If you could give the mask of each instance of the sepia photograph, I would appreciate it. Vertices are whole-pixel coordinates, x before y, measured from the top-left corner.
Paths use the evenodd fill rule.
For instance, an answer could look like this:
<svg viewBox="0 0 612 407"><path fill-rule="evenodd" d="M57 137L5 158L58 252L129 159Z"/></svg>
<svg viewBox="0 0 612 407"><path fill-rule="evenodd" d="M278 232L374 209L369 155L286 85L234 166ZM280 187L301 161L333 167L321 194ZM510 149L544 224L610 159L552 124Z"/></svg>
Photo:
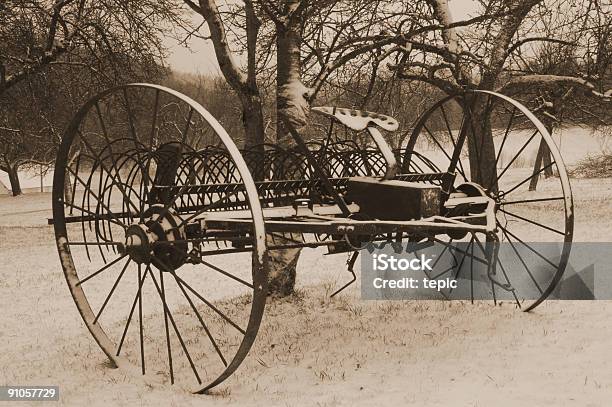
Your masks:
<svg viewBox="0 0 612 407"><path fill-rule="evenodd" d="M0 406L416 406L420 407L533 406L612 406L612 197L612 0L0 0L0 385Z"/></svg>

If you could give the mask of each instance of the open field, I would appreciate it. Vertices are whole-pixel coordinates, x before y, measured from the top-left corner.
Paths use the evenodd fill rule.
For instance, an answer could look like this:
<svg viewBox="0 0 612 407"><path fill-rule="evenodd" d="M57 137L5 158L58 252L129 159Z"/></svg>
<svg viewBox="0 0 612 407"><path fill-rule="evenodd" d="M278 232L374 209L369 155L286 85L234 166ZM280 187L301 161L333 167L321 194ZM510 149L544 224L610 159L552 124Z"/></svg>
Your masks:
<svg viewBox="0 0 612 407"><path fill-rule="evenodd" d="M305 250L298 271L298 292L292 299L269 301L257 344L235 376L213 391L211 396L193 396L177 386L148 383L138 376L127 376L124 371L107 368L104 357L82 323L66 287L53 242L52 228L44 225L49 213L50 194L31 194L16 198L0 197L0 305L5 312L0 320L1 366L0 383L61 386L61 405L248 405L391 405L440 406L533 405L604 406L612 397L612 362L609 352L612 325L606 323L612 310L612 302L549 302L530 314L517 312L511 304L500 305L426 301L394 302L361 302L357 286L335 299L328 299L331 288L345 282L344 256L324 257L316 250ZM609 216L612 180L607 179L573 180L577 219L575 241L610 241L612 221Z"/></svg>

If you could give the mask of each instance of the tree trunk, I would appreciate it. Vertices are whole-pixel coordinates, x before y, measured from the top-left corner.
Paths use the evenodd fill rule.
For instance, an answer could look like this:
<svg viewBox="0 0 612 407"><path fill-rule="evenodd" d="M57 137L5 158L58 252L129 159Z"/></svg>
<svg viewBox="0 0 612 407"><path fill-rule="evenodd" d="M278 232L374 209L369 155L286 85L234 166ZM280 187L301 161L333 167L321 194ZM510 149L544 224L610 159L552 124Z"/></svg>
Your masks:
<svg viewBox="0 0 612 407"><path fill-rule="evenodd" d="M64 188L64 196L65 202L72 203L73 203L73 199L74 199L72 191L72 184L71 175L67 172L65 177Z"/></svg>
<svg viewBox="0 0 612 407"><path fill-rule="evenodd" d="M298 128L305 125L309 106L304 96L306 89L300 81L301 73L301 59L300 55L301 33L300 20L299 16L293 16L284 24L277 25L277 142L281 147L289 148L295 145L282 119L286 119ZM269 294L282 297L292 294L294 290L296 275L296 269L301 249L273 250L270 256ZM268 235L267 241L269 245L276 245L289 244L302 241L301 234L288 233L281 236ZM288 3L299 3L299 0L288 0ZM295 174L285 174L289 177Z"/></svg>
<svg viewBox="0 0 612 407"><path fill-rule="evenodd" d="M470 180L492 191L497 191L497 184L496 156L494 143L491 126L491 110L487 103L486 98L481 97L477 97L466 101L468 111L467 136L470 170Z"/></svg>
<svg viewBox="0 0 612 407"><path fill-rule="evenodd" d="M241 99L243 111L242 120L245 131L245 140L244 147L248 149L254 146L263 144L265 140L265 136L263 112L263 107L259 93L256 89L255 91L250 91L248 95L241 96Z"/></svg>
<svg viewBox="0 0 612 407"><path fill-rule="evenodd" d="M18 166L14 165L16 166L8 166L7 171L9 178L10 183L13 196L17 196L22 194L18 173Z"/></svg>

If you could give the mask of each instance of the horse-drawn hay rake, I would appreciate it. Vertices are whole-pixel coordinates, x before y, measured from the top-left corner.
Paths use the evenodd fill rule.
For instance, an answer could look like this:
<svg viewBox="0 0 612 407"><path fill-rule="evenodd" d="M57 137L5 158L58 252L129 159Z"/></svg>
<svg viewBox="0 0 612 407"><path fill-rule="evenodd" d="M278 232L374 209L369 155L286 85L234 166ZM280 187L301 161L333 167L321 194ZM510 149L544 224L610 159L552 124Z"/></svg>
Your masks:
<svg viewBox="0 0 612 407"><path fill-rule="evenodd" d="M419 118L402 149L391 150L379 130L395 131L399 124L388 116L344 109L314 107L313 111L369 137L366 147L334 138L332 130L322 141L305 143L299 133L289 125L297 147L288 151L268 144L240 151L218 121L196 101L169 89L147 83L115 87L94 97L80 109L66 131L56 161L53 191L53 221L60 258L72 296L92 336L114 365L162 376L166 381L186 383L192 390L202 392L219 384L237 370L256 338L266 303L270 253L280 250L326 246L330 253L351 253L351 270L358 249L368 242L429 241L447 245L460 240L467 243L474 263L485 264L493 298L508 297L524 310L533 309L551 293L564 271L570 251L567 243L548 274L533 275L518 253L514 264L501 264L494 251L482 246L503 241L522 247L533 241L571 243L573 226L572 199L567 174L555 143L541 122L522 104L496 93L473 90L441 100ZM533 287L514 287L512 281L519 274L528 275Z"/></svg>

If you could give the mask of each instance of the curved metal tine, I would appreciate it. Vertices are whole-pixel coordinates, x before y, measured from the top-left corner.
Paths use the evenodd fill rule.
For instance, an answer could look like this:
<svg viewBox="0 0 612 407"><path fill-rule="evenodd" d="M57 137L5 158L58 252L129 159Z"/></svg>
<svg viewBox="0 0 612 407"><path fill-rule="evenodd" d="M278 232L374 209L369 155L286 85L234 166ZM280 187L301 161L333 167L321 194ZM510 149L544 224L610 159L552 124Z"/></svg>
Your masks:
<svg viewBox="0 0 612 407"><path fill-rule="evenodd" d="M106 224L103 220L99 222L97 218L94 222L94 228L96 241L100 242L99 241L101 235L100 228L100 223L102 223L102 227L104 230L104 234L103 239L107 240L106 239L106 232L105 228ZM101 169L99 173L98 188L98 196L101 197L104 203L104 192L103 185L104 173ZM99 252L104 262L106 262L106 259L102 250L101 247L98 247ZM95 208L96 217L99 217L99 200Z"/></svg>
<svg viewBox="0 0 612 407"><path fill-rule="evenodd" d="M160 90L155 88L155 94L153 111L153 115L150 133L149 138L149 144L147 154L147 158L146 165L144 173L145 177L144 186L145 187L147 200L149 199L153 181L151 181L151 185L149 187L150 173L149 175L151 162L153 159L153 147L155 131L157 123ZM140 211L140 221L144 223L144 210L145 200L141 198L141 205L143 210Z"/></svg>
<svg viewBox="0 0 612 407"><path fill-rule="evenodd" d="M100 167L106 171L112 177L115 184L119 189L125 197L127 196L122 186L122 182L117 182L116 178L112 175L112 171L109 171L104 164L101 158L95 152L95 151L91 145L82 135L80 131L79 132L80 137L81 135L81 139L87 148L91 153L93 157L97 157L98 162L100 163ZM141 211L137 208L133 202L129 201L127 202L137 211L137 213ZM142 199L141 196L137 198ZM113 160L114 163L114 157Z"/></svg>
<svg viewBox="0 0 612 407"><path fill-rule="evenodd" d="M87 208L90 209L90 201L89 197L91 190L88 185L83 182L77 174L75 174L75 179L74 183L76 186L77 180L81 182L85 187L82 195L81 206L81 217L84 213L85 202L87 201ZM85 222L81 222L81 229L83 241L87 241L87 237L85 227ZM85 246L85 249L88 260L91 262L91 255L88 246ZM89 227L89 231L92 231L91 220L92 219L88 219L87 223ZM88 180L91 180L93 173L91 173ZM68 167L69 172L72 170ZM74 202L71 204L74 205Z"/></svg>
<svg viewBox="0 0 612 407"><path fill-rule="evenodd" d="M134 164L131 169L127 176L126 183L131 186L129 189L131 191L136 191L136 189L132 187L136 183L140 184L139 185L137 194L145 199L145 192L143 188L144 182L136 182L136 178L138 174L142 174L142 176L149 176L144 174L144 169L143 165L141 161L141 157L138 150L133 154L129 157L134 160ZM144 202L141 201L140 208L141 211L144 211ZM133 218L130 212L130 221L133 222ZM130 195L129 200L133 197Z"/></svg>
<svg viewBox="0 0 612 407"><path fill-rule="evenodd" d="M181 345L183 351L185 355L188 360L194 374L199 384L203 383L202 382L194 363L184 341L182 337L170 310L169 309L165 300L165 292L161 290L163 290L163 273L160 269L160 280L162 284L162 289L157 282L153 273L151 273L151 277L154 284L162 301L163 306L166 314L172 325L175 333ZM171 372L171 382L174 383L174 378Z"/></svg>
<svg viewBox="0 0 612 407"><path fill-rule="evenodd" d="M90 187L91 181L91 177L93 176L93 171L89 178L90 180L88 183L85 183L73 170L68 167L65 168L73 174L74 178L82 184L87 192L88 193L83 195L83 199L81 204L84 208L85 204L85 198L87 194L88 206L90 208L89 199L89 195L93 196L102 206L102 207L108 211L109 215L120 225L125 228L124 229L128 227L104 204L104 201L100 201L99 197L96 195ZM77 209L84 209L82 208L74 207ZM91 231L91 224L90 229Z"/></svg>
<svg viewBox="0 0 612 407"><path fill-rule="evenodd" d="M129 185L128 192L128 200L132 200L132 192L135 195L142 196L141 190L136 191L134 185L138 171L141 167L140 162L139 150L135 148L134 150L130 149L123 154L124 161L121 164L120 168L127 166L129 170L125 181L126 185ZM124 208L124 212L128 213L129 219L131 223L135 220L132 215L129 211L125 209L125 203L123 203Z"/></svg>
<svg viewBox="0 0 612 407"><path fill-rule="evenodd" d="M446 112L444 108L444 104L441 104L440 106L443 118L450 138L453 145L453 148L456 149L457 145L452 133L451 127L447 117ZM459 163L460 173L464 179L464 181L468 181L465 175L465 170L464 168L461 160L459 160Z"/></svg>
<svg viewBox="0 0 612 407"><path fill-rule="evenodd" d="M118 170L117 165L112 148L112 144L107 131L101 112L98 102L96 100L95 107L98 117L100 126L110 154L109 155L114 169L117 177L120 177L119 168ZM112 176L113 180L123 195L126 199L128 196L123 187L121 182L117 182L115 176ZM138 211L134 204L129 200L127 201ZM104 165L102 159L100 162L103 167ZM105 168L108 173L112 175L112 173ZM83 139L84 143L86 141Z"/></svg>
<svg viewBox="0 0 612 407"><path fill-rule="evenodd" d="M108 234L110 241L114 241L112 232L111 223L104 220L100 222L102 224L102 228L104 233L103 240L107 240L107 222L108 224ZM107 206L111 206L112 188L112 182L109 191L108 189L107 200ZM105 196L105 192L107 191L108 176L106 176L104 184L104 188L101 192L101 196ZM122 213L126 212L124 199L122 199ZM96 213L100 213L100 207L99 202L96 208Z"/></svg>
<svg viewBox="0 0 612 407"><path fill-rule="evenodd" d="M173 196L169 198L167 203L165 203L164 208L160 212L157 217L155 221L156 223L160 221L168 212L171 207L175 202L178 196L182 195L185 191L191 185L186 181L177 192ZM182 157L183 150L183 146L186 139L188 130L189 130L191 119L193 112L193 108L190 107L186 125L181 137L180 148L178 154Z"/></svg>
<svg viewBox="0 0 612 407"><path fill-rule="evenodd" d="M110 209L112 194L112 188L119 185L113 176L107 172L103 183L102 180L102 171L100 171L100 175L99 196L103 197L107 195L107 202L105 205L103 200L98 199L99 206L103 206L103 208L112 213ZM126 202L131 202L131 193L133 192L139 200L140 196L129 182L130 171L124 183L120 184L124 186L120 191L122 194L122 218L129 221L133 220L132 214L126 206ZM133 158L130 154L118 169L121 169L128 159ZM108 184L109 179L111 179L111 185ZM108 189L109 193L105 195L105 194Z"/></svg>
<svg viewBox="0 0 612 407"><path fill-rule="evenodd" d="M76 182L72 182L71 195L71 203L73 206L75 202L76 192ZM80 166L81 159L81 155L79 153L76 158L76 167L75 172L78 174ZM72 208L71 208L69 213L71 214L69 215L73 215ZM69 182L70 182L70 174L67 174ZM69 163L66 167L70 167Z"/></svg>
<svg viewBox="0 0 612 407"><path fill-rule="evenodd" d="M132 319L132 317L136 307L137 301L140 301L142 296L142 288L148 274L151 271L149 266L148 265L143 276L139 283L138 288L129 313L124 330L115 355L119 356L121 350L130 324Z"/></svg>
<svg viewBox="0 0 612 407"><path fill-rule="evenodd" d="M112 287L99 310L94 319L93 324L96 324L98 320L116 289L124 274L127 268L131 261L130 257L128 259L114 283Z"/></svg>

